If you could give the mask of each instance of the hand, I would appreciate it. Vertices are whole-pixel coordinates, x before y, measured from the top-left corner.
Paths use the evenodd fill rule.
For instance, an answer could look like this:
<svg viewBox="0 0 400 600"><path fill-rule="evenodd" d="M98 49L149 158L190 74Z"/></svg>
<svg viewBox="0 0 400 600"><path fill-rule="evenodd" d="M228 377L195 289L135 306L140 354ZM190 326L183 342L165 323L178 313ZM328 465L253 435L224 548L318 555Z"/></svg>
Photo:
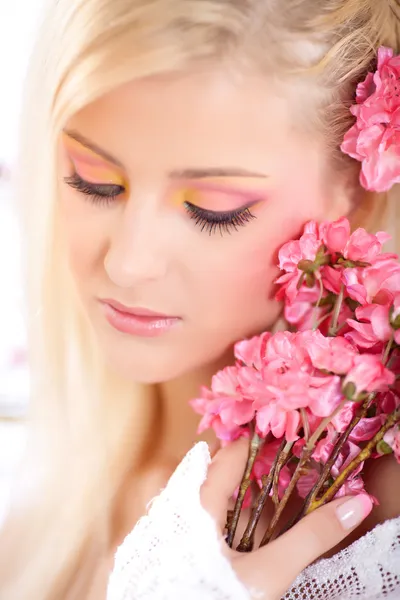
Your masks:
<svg viewBox="0 0 400 600"><path fill-rule="evenodd" d="M372 509L372 502L366 494L355 497L345 497L334 501L318 509L303 519L290 530L266 546L249 553L239 553L225 545L224 549L239 579L250 589L255 589L264 594L264 600L279 600L289 588L301 571L323 554L334 547L348 535L365 519ZM248 450L248 440L242 439L219 451L215 455L209 468L207 479L201 490L201 501L204 508L214 517L222 533L225 526L228 502L239 483L244 469Z"/></svg>

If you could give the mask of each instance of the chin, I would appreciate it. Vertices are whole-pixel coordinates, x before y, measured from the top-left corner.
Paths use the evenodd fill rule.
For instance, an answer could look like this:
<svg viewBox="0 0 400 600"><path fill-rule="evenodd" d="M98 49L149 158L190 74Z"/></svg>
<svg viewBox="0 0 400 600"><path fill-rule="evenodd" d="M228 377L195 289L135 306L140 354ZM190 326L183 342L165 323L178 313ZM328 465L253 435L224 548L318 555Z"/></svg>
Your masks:
<svg viewBox="0 0 400 600"><path fill-rule="evenodd" d="M178 360L174 361L172 357L157 356L157 351L153 351L137 353L135 352L121 354L120 352L112 353L108 347L105 356L106 362L112 369L116 373L125 379L137 383L151 385L163 383L178 378L191 368L184 365Z"/></svg>

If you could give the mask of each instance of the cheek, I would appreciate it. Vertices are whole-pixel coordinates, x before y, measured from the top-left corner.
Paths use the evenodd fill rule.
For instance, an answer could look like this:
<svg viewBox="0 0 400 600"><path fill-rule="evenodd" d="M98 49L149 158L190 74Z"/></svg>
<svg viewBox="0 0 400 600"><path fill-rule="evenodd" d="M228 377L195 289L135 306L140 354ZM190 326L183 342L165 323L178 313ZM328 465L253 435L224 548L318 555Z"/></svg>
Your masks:
<svg viewBox="0 0 400 600"><path fill-rule="evenodd" d="M273 284L278 274L278 270L272 260L272 249L268 248L268 253L262 248L249 254L247 259L236 263L235 268L222 274L218 286L218 293L219 297L224 298L224 310L235 312L240 310L242 315L244 310L250 315L255 313L260 310L264 311L269 302L273 296Z"/></svg>
<svg viewBox="0 0 400 600"><path fill-rule="evenodd" d="M279 272L274 261L275 240L268 239L269 235L263 235L256 244L257 239L255 235L247 241L243 239L237 241L238 248L233 248L233 239L226 250L220 245L219 252L214 254L214 259L203 263L209 267L204 267L203 274L195 283L197 306L202 316L201 320L207 330L216 330L228 332L234 337L243 337L269 327L277 317L280 309L273 297L274 282ZM206 261L206 253L202 252L202 258Z"/></svg>
<svg viewBox="0 0 400 600"><path fill-rule="evenodd" d="M68 254L69 263L74 276L80 283L87 281L88 277L96 268L99 263L102 254L101 249L104 245L107 233L104 224L104 219L97 218L92 206L87 202L76 197L76 194L67 192L62 193L61 202L61 213L62 229Z"/></svg>
<svg viewBox="0 0 400 600"><path fill-rule="evenodd" d="M208 331L215 329L231 330L233 335L244 336L255 333L271 326L279 315L281 308L274 298L275 292L274 283L279 273L278 265L278 250L288 240L297 236L307 218L302 212L297 213L294 206L274 202L275 206L268 205L247 230L233 233L224 240L206 245L198 252L193 273L198 273L201 264L201 275L196 275L192 281L196 294L196 304L201 312L203 322ZM309 202L307 213L311 212Z"/></svg>

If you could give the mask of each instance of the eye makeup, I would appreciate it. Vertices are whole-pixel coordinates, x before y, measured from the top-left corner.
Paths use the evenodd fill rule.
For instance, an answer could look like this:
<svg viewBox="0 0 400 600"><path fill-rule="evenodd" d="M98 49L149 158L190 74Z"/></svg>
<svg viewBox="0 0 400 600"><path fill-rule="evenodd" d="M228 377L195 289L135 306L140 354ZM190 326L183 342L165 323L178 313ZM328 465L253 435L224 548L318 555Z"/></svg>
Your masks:
<svg viewBox="0 0 400 600"><path fill-rule="evenodd" d="M237 230L241 227L245 226L249 221L256 218L254 214L250 211L250 208L246 207L234 211L224 212L220 212L205 210L199 207L189 203L185 203L184 207L190 218L196 225L200 227L201 231L207 231L210 235L218 231L221 235L225 232L229 233L233 230Z"/></svg>
<svg viewBox="0 0 400 600"><path fill-rule="evenodd" d="M122 186L113 184L95 184L84 180L76 172L71 176L64 178L65 183L82 194L90 199L93 204L102 205L109 205L115 202L118 197L125 193L126 189Z"/></svg>
<svg viewBox="0 0 400 600"><path fill-rule="evenodd" d="M171 192L172 204L178 207L182 207L188 216L201 231L205 231L211 234L218 232L222 235L225 231L230 233L244 226L257 217L250 211L255 205L265 200L265 190L259 189L261 178L239 177L221 177L206 177L195 180L182 181L173 185ZM89 199L93 204L102 205L113 205L121 196L126 195L128 184L122 172L117 166L113 166L104 159L78 141L64 134L63 138L65 149L73 171L72 175L64 178L65 183Z"/></svg>
<svg viewBox="0 0 400 600"><path fill-rule="evenodd" d="M87 182L95 184L102 184L117 185L126 187L126 182L121 171L115 166L110 165L106 160L100 157L90 150L80 144L79 142L65 134L63 134L63 141L67 156L75 171Z"/></svg>

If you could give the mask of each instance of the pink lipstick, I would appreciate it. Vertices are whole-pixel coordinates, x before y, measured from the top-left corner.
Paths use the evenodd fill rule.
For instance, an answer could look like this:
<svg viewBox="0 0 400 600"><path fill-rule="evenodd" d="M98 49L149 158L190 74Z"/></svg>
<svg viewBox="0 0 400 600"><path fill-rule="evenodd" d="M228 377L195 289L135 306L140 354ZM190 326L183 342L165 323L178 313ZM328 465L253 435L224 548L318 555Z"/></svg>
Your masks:
<svg viewBox="0 0 400 600"><path fill-rule="evenodd" d="M128 307L114 300L106 299L101 301L105 314L105 316L110 325L120 332L135 336L148 337L157 337L173 329L182 320L178 317L172 317L143 308L139 307Z"/></svg>

